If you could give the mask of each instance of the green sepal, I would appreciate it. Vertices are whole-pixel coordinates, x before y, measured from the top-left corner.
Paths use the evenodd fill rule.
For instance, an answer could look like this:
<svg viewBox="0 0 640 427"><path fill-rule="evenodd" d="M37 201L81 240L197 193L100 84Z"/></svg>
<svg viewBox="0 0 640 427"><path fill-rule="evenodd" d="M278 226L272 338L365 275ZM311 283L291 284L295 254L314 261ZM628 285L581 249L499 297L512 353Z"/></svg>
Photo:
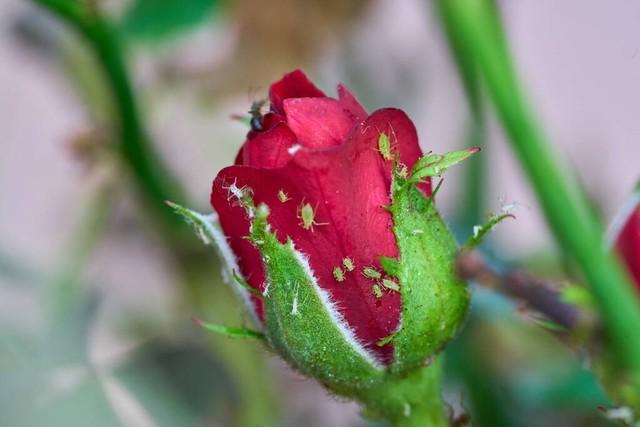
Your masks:
<svg viewBox="0 0 640 427"><path fill-rule="evenodd" d="M196 233L205 244L213 244L223 261L223 277L234 289L245 303L253 315L253 319L256 325L260 327L260 322L251 303L250 296L252 294L260 298L263 298L262 292L252 287L240 276L236 270L238 267L235 262L229 262L233 256L229 254L231 250L217 220L217 214L214 213L206 215L191 210L173 202L164 201L174 212L182 217L185 221L193 227ZM249 196L245 205L245 209L253 209L253 202ZM248 192L235 188L243 199L247 199L244 195Z"/></svg>
<svg viewBox="0 0 640 427"><path fill-rule="evenodd" d="M193 227L199 238L206 244L209 244L216 239L210 228L212 225L205 215L199 213L168 200L164 203L173 210L177 214L182 217L185 222Z"/></svg>
<svg viewBox="0 0 640 427"><path fill-rule="evenodd" d="M455 241L436 209L431 197L427 198L415 185L411 178L407 179L396 173L394 176L392 213L394 225L393 229L399 250L399 263L398 276L402 301L401 326L393 338L395 357L392 372L402 372L417 366L438 353L455 334L465 319L469 304L470 295L466 283L458 278L455 271L455 260L458 249Z"/></svg>
<svg viewBox="0 0 640 427"><path fill-rule="evenodd" d="M268 208L261 204L257 209L252 228L251 239L262 255L269 289L264 299L266 326L265 331L272 347L294 367L303 373L313 377L338 394L349 396L357 396L361 390L381 381L384 376L384 368L354 344L353 340L347 339L344 329L340 329L335 316L338 310L331 313L326 305L328 293L323 301L320 288L314 282L315 278L309 274L310 270L304 255L296 250L292 241L281 243L269 229L267 220Z"/></svg>
<svg viewBox="0 0 640 427"><path fill-rule="evenodd" d="M466 250L474 248L482 242L485 235L501 222L508 218L516 219L513 214L506 213L496 216L491 216L488 221L484 225L474 227L472 236L468 240L463 247Z"/></svg>
<svg viewBox="0 0 640 427"><path fill-rule="evenodd" d="M436 154L432 153L422 156L414 165L409 176L408 181L411 183L417 183L428 177L440 176L450 167L468 158L481 150L477 147L460 150L442 154Z"/></svg>
<svg viewBox="0 0 640 427"><path fill-rule="evenodd" d="M206 322L199 319L194 319L194 323L201 327L205 329L225 336L231 338L243 338L256 339L264 341L266 336L260 332L245 328L224 326Z"/></svg>
<svg viewBox="0 0 640 427"><path fill-rule="evenodd" d="M232 273L233 278L237 284L251 293L261 299L265 299L263 293L246 282L243 278L239 276L235 270Z"/></svg>
<svg viewBox="0 0 640 427"><path fill-rule="evenodd" d="M379 256L379 261L383 269L387 275L392 276L397 278L399 273L400 265L396 259L383 256Z"/></svg>

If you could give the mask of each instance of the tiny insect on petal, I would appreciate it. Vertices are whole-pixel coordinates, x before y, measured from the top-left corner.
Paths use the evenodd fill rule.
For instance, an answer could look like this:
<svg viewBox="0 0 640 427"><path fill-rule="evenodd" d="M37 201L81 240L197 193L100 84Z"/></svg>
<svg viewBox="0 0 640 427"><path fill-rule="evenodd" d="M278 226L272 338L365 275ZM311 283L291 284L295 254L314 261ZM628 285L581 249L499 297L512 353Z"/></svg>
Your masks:
<svg viewBox="0 0 640 427"><path fill-rule="evenodd" d="M299 217L302 221L301 226L306 230L311 229L314 224L315 213L312 206L308 203L307 203L300 207Z"/></svg>
<svg viewBox="0 0 640 427"><path fill-rule="evenodd" d="M373 267L364 267L362 271L363 276L370 279L380 279L382 276L380 272L376 269Z"/></svg>
<svg viewBox="0 0 640 427"><path fill-rule="evenodd" d="M339 267L335 267L333 270L333 275L336 281L338 282L342 282L345 280L344 271Z"/></svg>
<svg viewBox="0 0 640 427"><path fill-rule="evenodd" d="M283 191L285 190L280 189L278 192L278 198L281 203L285 203L290 200L290 199L286 192Z"/></svg>
<svg viewBox="0 0 640 427"><path fill-rule="evenodd" d="M384 287L393 291L399 291L399 284L396 282L390 279L384 278L386 279L382 279L382 282L381 282Z"/></svg>
<svg viewBox="0 0 640 427"><path fill-rule="evenodd" d="M298 210L298 218L303 221L299 224L304 229L313 231L313 226L315 225L319 226L320 225L328 225L328 223L319 223L315 221L315 212L313 208L310 203L306 203L303 205L299 206Z"/></svg>
<svg viewBox="0 0 640 427"><path fill-rule="evenodd" d="M391 142L389 138L385 133L381 133L378 140L378 149L384 160L392 160L391 147Z"/></svg>
<svg viewBox="0 0 640 427"><path fill-rule="evenodd" d="M377 284L374 284L372 288L372 291L375 297L377 298L381 298L383 294L381 287Z"/></svg>
<svg viewBox="0 0 640 427"><path fill-rule="evenodd" d="M347 257L343 259L343 265L346 271L352 271L356 268L352 259L348 257Z"/></svg>

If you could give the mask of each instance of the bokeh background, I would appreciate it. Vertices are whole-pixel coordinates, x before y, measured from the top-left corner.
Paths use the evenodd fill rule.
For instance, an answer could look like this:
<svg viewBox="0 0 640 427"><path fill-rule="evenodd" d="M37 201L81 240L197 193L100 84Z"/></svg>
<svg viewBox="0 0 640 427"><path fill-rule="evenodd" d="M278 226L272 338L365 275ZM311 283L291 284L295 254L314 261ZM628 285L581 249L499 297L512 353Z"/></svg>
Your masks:
<svg viewBox="0 0 640 427"><path fill-rule="evenodd" d="M212 336L193 325L191 317L237 326L247 322L240 305L221 282L216 254L193 237L191 242L166 237L174 233L153 217L166 207L147 203L116 151L109 96L93 56L75 32L28 0L0 1L0 371L0 426L36 426L362 426L357 406L327 395L317 384L294 373L257 344ZM402 107L416 123L423 149L442 152L464 147L469 140L469 116L464 91L437 18L429 2L420 0L372 1L277 0L267 4L244 0L107 0L95 2L111 20L126 52L127 63L150 140L186 192L181 203L207 213L210 185L218 170L232 162L248 128L229 116L246 113L252 101L266 96L269 84L291 69L301 68L330 95L339 81L348 85L369 111L386 106ZM640 152L640 3L626 1L568 0L504 1L499 3L516 63L541 121L568 168L575 170L604 222L609 221L638 180ZM455 413L473 412L482 426L608 426L596 407L609 403L587 368L589 363L530 319L530 315L496 293L476 287L471 321L448 352L446 397ZM505 265L520 265L546 277L562 279L563 256L555 247L530 189L490 113L487 142L475 177L465 173L465 165L447 173L438 201L448 223L461 238L470 234L475 215L514 205L517 219L498 226L485 250ZM471 199L476 212L467 212Z"/></svg>

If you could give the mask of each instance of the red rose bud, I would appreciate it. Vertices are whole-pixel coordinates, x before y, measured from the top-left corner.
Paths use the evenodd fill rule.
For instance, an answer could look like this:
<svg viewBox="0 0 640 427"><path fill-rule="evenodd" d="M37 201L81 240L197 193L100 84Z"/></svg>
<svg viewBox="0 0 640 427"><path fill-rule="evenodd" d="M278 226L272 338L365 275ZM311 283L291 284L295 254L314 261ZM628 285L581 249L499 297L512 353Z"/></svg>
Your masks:
<svg viewBox="0 0 640 427"><path fill-rule="evenodd" d="M613 240L613 244L625 263L638 289L640 289L640 191L637 191L629 200L617 216L612 226Z"/></svg>
<svg viewBox="0 0 640 427"><path fill-rule="evenodd" d="M478 150L472 149L442 155L430 154L422 156L414 126L403 111L385 108L369 114L346 88L338 85L338 99L330 98L312 84L301 71L293 71L270 87L270 112L263 116L252 110L252 128L233 165L221 170L213 184L211 202L219 218L219 227L201 215L190 212L186 216L197 225L207 239L215 239L227 264L227 277L235 276L234 284L247 301L270 347L303 373L314 377L337 393L352 395L393 375L421 365L438 353L456 332L465 317L469 301L468 288L454 274L455 241L437 213L431 195L430 179Z"/></svg>

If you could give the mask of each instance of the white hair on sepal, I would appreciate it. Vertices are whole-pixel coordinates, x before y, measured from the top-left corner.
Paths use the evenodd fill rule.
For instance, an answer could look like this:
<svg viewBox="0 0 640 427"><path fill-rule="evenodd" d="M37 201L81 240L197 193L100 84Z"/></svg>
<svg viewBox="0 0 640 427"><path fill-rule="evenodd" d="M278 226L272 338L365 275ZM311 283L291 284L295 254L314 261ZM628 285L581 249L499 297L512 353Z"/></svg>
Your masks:
<svg viewBox="0 0 640 427"><path fill-rule="evenodd" d="M229 284L240 297L249 311L256 325L262 325L258 318L255 308L252 302L250 293L233 279L233 274L234 270L241 279L246 280L241 273L239 267L237 259L230 246L227 238L222 231L219 222L219 216L215 211L207 215L198 213L194 211L190 211L193 216L198 220L199 226L197 227L198 235L206 236L207 240L215 246L222 260L222 277L225 283Z"/></svg>
<svg viewBox="0 0 640 427"><path fill-rule="evenodd" d="M320 287L313 271L310 266L308 256L302 252L296 249L293 241L289 238L288 243L296 259L303 270L313 289L318 296L322 304L340 333L350 346L357 353L371 365L377 369L383 370L383 365L373 354L368 351L366 347L355 335L340 312L337 304L332 301L329 293Z"/></svg>

